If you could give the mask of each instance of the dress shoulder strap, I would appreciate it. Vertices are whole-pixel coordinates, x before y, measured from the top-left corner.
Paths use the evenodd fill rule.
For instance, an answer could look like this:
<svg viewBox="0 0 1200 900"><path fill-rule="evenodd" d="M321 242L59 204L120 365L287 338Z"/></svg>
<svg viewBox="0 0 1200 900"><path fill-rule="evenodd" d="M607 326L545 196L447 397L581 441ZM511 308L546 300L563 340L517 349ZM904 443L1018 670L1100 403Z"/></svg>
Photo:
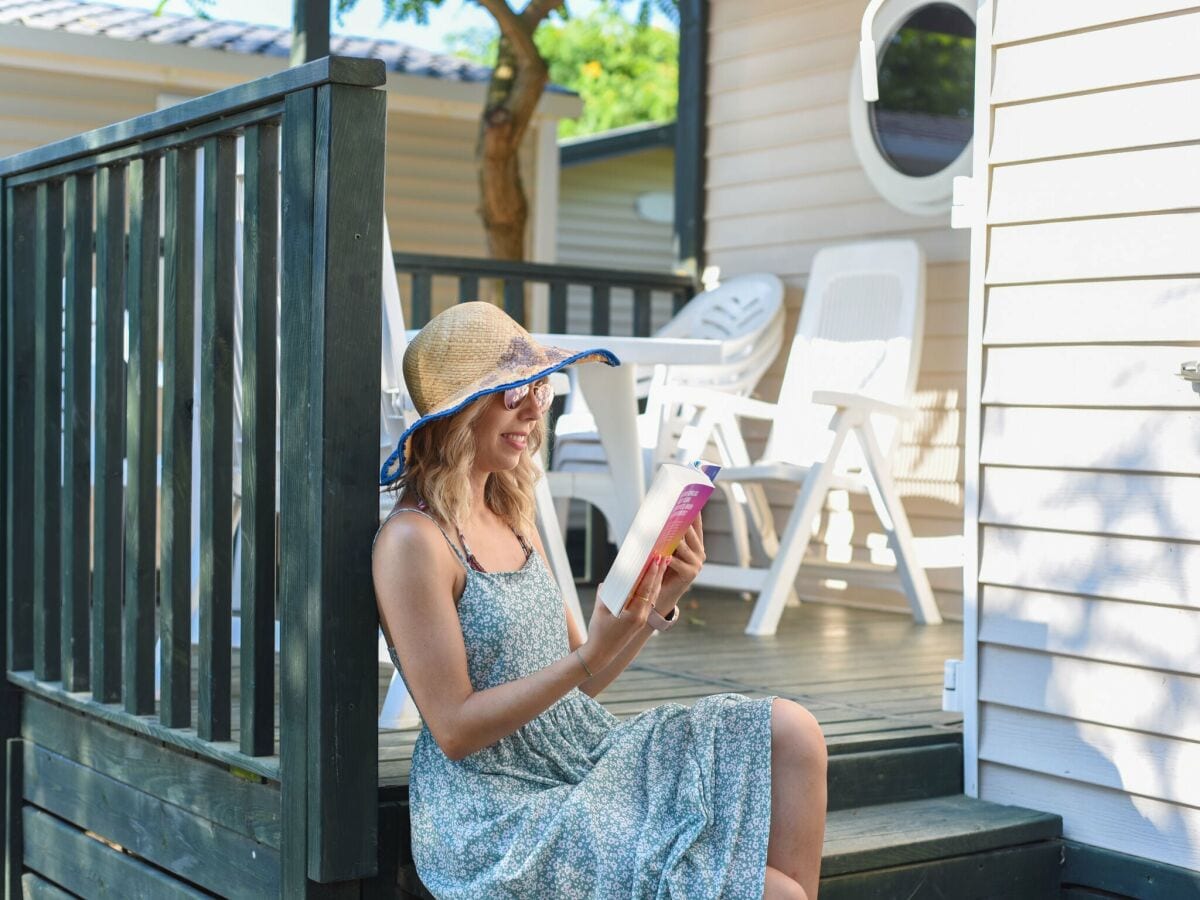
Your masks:
<svg viewBox="0 0 1200 900"><path fill-rule="evenodd" d="M424 510L412 507L398 507L391 511L380 527L380 531L394 516L402 512L411 512L422 516L430 520L439 530L456 557L465 568L469 570L470 566L457 546L434 516Z"/></svg>

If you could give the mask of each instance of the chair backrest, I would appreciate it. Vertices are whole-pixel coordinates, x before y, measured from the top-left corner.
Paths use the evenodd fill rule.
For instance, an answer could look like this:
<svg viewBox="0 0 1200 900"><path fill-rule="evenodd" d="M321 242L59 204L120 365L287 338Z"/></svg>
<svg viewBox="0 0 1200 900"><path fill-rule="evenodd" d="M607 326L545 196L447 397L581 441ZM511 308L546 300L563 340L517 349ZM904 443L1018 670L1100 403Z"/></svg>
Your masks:
<svg viewBox="0 0 1200 900"><path fill-rule="evenodd" d="M778 402L780 412L772 427L762 459L808 465L826 458L834 435L829 426L835 408L811 403L813 391L828 390L860 394L895 404L908 405L915 389L920 361L925 301L925 265L923 251L913 240L890 240L825 247L815 255ZM884 455L889 454L899 430L892 416L875 416L873 424ZM837 471L853 470L862 466L861 452L852 440L838 460Z"/></svg>
<svg viewBox="0 0 1200 900"><path fill-rule="evenodd" d="M784 290L781 280L768 272L733 277L714 289L696 296L659 332L657 336L718 339L724 342L727 362L709 366L657 366L647 396L646 415L659 425L655 445L660 461L671 459L685 429L692 424L698 411L685 403L663 404L658 390L662 385L706 388L746 396L750 394L774 361L783 344Z"/></svg>

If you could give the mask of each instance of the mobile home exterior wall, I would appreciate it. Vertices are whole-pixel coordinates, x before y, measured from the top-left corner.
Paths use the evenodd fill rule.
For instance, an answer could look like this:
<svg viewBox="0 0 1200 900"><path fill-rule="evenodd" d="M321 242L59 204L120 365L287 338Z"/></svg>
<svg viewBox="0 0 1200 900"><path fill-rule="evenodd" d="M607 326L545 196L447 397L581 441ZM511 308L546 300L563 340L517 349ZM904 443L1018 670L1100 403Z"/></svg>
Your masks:
<svg viewBox="0 0 1200 900"><path fill-rule="evenodd" d="M978 452L969 460L968 495L979 494L967 534L977 540L978 578L966 593L977 628L977 704L968 709L968 790L976 775L979 797L1059 812L1069 839L1187 869L1200 870L1200 521L1200 393L1176 375L1182 361L1196 358L1200 332L1200 120L1189 112L1200 104L1200 6L1182 2L1049 4L1033 0L995 0L982 5L980 23L991 30L990 73L980 72L991 132L975 164L975 255L972 261L972 422L978 425Z"/></svg>

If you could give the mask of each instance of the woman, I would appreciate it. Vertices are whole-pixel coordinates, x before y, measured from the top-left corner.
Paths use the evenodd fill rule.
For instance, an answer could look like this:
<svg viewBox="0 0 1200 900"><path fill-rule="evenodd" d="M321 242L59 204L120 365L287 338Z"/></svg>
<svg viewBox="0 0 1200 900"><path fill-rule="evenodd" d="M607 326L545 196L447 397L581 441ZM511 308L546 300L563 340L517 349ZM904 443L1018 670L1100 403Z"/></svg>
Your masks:
<svg viewBox="0 0 1200 900"><path fill-rule="evenodd" d="M621 723L594 699L633 660L654 630L667 630L679 615L677 605L704 562L703 531L697 520L673 556L652 565L620 618L596 602L585 637L563 604L534 524L535 462L552 393L546 376L572 363L619 361L604 349L575 354L537 344L518 324L490 303L459 304L431 320L410 345L403 360L406 385L422 417L406 431L380 477L401 495L375 539L373 572L381 625L423 722L413 753L409 792L414 862L424 884L438 898L816 898L825 815L825 746L814 717L791 701L720 693L686 707L670 702Z"/></svg>

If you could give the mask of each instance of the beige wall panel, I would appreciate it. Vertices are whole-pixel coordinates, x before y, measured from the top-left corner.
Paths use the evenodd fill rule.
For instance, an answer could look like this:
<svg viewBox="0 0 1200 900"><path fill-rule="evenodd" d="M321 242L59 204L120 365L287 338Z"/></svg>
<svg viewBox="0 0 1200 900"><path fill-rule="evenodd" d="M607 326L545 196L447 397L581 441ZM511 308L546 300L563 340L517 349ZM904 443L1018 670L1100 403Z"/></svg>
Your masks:
<svg viewBox="0 0 1200 900"><path fill-rule="evenodd" d="M747 145L708 159L707 186L711 188L767 181L771 179L842 171L857 162L847 127L846 133L838 136L758 149ZM714 133L713 144L718 142L716 135L723 135L728 144L743 140L741 129L727 128ZM784 121L805 122L801 116L785 117Z"/></svg>
<svg viewBox="0 0 1200 900"><path fill-rule="evenodd" d="M1162 607L1111 600L1096 600L1082 597L1026 591L986 585L982 593L981 642L1121 664L1146 667L1200 676L1200 610Z"/></svg>
<svg viewBox="0 0 1200 900"><path fill-rule="evenodd" d="M848 134L848 115L844 99L836 99L830 103L783 116L774 116L742 121L736 129L726 128L710 132L707 151L710 162L728 155L796 145L835 137L841 140ZM851 148L849 156L843 157L841 168L860 168ZM735 172L729 174L745 179L747 172Z"/></svg>
<svg viewBox="0 0 1200 900"><path fill-rule="evenodd" d="M846 58L853 58L857 50L857 40L852 35L840 34L834 37L797 46L790 46L712 64L709 73L709 96L786 81L793 79L797 66L815 72L824 69L844 70ZM796 85L784 85L786 89Z"/></svg>
<svg viewBox="0 0 1200 900"><path fill-rule="evenodd" d="M1200 410L1082 409L991 407L984 410L980 457L982 465L1041 466L1200 475Z"/></svg>
<svg viewBox="0 0 1200 900"><path fill-rule="evenodd" d="M1200 541L1200 518L1195 514L1200 508L1200 480L1192 476L1167 476L998 467L988 467L983 475L979 521L987 524L1144 537Z"/></svg>
<svg viewBox="0 0 1200 900"><path fill-rule="evenodd" d="M769 4L764 8L755 0L718 0L712 4L712 9L728 5L740 7L746 14L741 22L723 27L715 11L710 22L709 62L715 64L731 58L752 56L777 49L800 46L815 41L854 33L858 27L862 11L856 4L838 0L822 2L792 4L784 9L777 9L777 4ZM848 74L852 60L846 65Z"/></svg>
<svg viewBox="0 0 1200 900"><path fill-rule="evenodd" d="M1180 363L1197 355L1195 346L1141 346L1082 346L1000 347L987 350L982 403L1032 406L1161 407L1196 407L1196 395L1189 384L1176 376Z"/></svg>
<svg viewBox="0 0 1200 900"><path fill-rule="evenodd" d="M848 168L843 171L782 178L766 178L762 181L709 189L707 199L709 215L716 219L724 219L736 216L750 216L818 207L833 200L837 202L872 202L878 196L859 168Z"/></svg>
<svg viewBox="0 0 1200 900"><path fill-rule="evenodd" d="M991 165L1077 154L1200 140L1200 118L1177 113L1200 107L1200 78L1147 85L993 108ZM1163 114L1163 110L1174 110L1177 114Z"/></svg>
<svg viewBox="0 0 1200 900"><path fill-rule="evenodd" d="M1107 25L1138 18L1197 9L1197 4L1191 0L1138 0L1132 4L1129 0L1089 0L1085 3L1056 3L1043 0L999 0L995 5L995 19L993 29L993 46L1009 42L1043 38L1065 32Z"/></svg>
<svg viewBox="0 0 1200 900"><path fill-rule="evenodd" d="M848 72L842 65L813 71L800 70L799 76L792 79L709 95L708 126L733 125L742 121L777 115L797 114L809 108L825 106L849 95Z"/></svg>
<svg viewBox="0 0 1200 900"><path fill-rule="evenodd" d="M966 347L967 234L948 230L948 216L927 218L901 212L880 197L865 177L850 140L848 106L861 8L842 2L819 3L717 2L712 11L707 189L707 255L724 277L752 271L771 271L787 282L785 336L794 332L813 255L826 244L879 237L912 236L927 254L927 308L921 371L915 403L926 413L907 426L894 455L893 471L902 495L921 507L908 510L919 542L961 535L962 470L961 423ZM841 498L842 508L829 510L810 549L809 558L847 557L858 562L890 562L881 526L865 498ZM961 567L930 571L941 604L953 617L961 614ZM824 599L862 601L865 596L851 578L848 592L806 578L801 569L805 590ZM787 358L786 347L755 393L767 400L776 399ZM903 612L906 602L898 592L871 589L870 602ZM771 499L777 522L782 527L796 494L772 490ZM767 425L746 423L751 455L762 450Z"/></svg>
<svg viewBox="0 0 1200 900"><path fill-rule="evenodd" d="M1192 209L1200 207L1200 180L1194 176L1200 169L1200 145L1133 151L996 167L992 176L992 197L987 220L994 224Z"/></svg>
<svg viewBox="0 0 1200 900"><path fill-rule="evenodd" d="M1200 598L1193 589L1200 580L1200 546L1152 540L982 526L981 531L980 560L980 583L1200 609Z"/></svg>
<svg viewBox="0 0 1200 900"><path fill-rule="evenodd" d="M821 246L838 241L853 240L864 235L851 231L830 233L825 240L802 242L783 241L755 246L710 251L708 263L719 266L726 275L757 271L769 271L785 278L804 278L810 269L812 258ZM954 262L963 258L969 246L969 238L964 232L934 227L927 230L909 232L906 236L913 237L924 247L928 263ZM880 205L881 214L885 208Z"/></svg>
<svg viewBox="0 0 1200 900"><path fill-rule="evenodd" d="M1131 855L1152 858L1171 865L1200 869L1200 810L1070 781L1023 772L1017 769L986 763L981 766L981 789L987 798L997 802L1036 808L1063 815L1065 833L1074 840ZM1097 765L1106 764L1099 751L1093 747L1090 751Z"/></svg>
<svg viewBox="0 0 1200 900"><path fill-rule="evenodd" d="M1200 16L1199 12L1149 19L1115 28L1097 28L1059 37L997 48L994 55L991 92L993 104L998 104L1191 76L1200 73L1200 62L1195 51L1200 42Z"/></svg>
<svg viewBox="0 0 1200 900"><path fill-rule="evenodd" d="M1108 725L1190 740L1200 740L1200 678L982 643L980 647L980 697L982 701Z"/></svg>
<svg viewBox="0 0 1200 900"><path fill-rule="evenodd" d="M1147 279L1106 282L1078 282L1001 286L989 288L984 343L990 346L1004 344L1169 342L1192 339L1200 341L1200 279Z"/></svg>

